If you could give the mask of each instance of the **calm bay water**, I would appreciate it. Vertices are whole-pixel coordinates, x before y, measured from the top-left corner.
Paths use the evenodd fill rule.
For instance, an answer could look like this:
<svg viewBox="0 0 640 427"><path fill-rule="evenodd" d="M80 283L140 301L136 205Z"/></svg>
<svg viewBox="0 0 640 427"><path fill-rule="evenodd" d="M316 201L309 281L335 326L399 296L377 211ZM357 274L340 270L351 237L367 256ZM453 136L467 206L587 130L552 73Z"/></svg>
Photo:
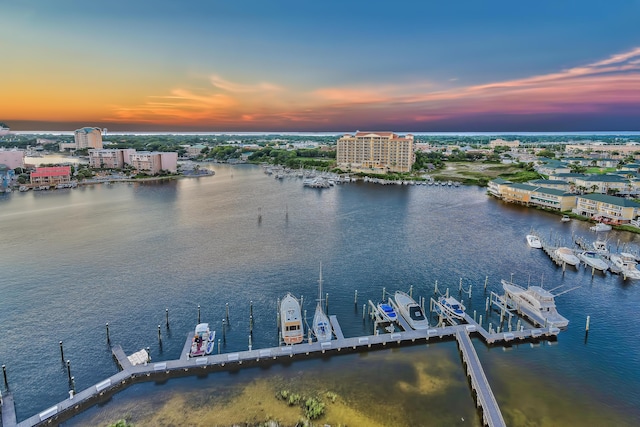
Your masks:
<svg viewBox="0 0 640 427"><path fill-rule="evenodd" d="M58 341L62 340L79 391L117 372L105 339L105 323L109 321L112 343L121 344L127 354L149 346L154 361L178 358L186 335L196 324L198 303L202 317L220 332L226 302L230 307L230 329L223 352L247 349L249 329L249 301L253 301L255 325L253 333L253 348L277 346L276 300L288 291L305 297L305 308L313 312L319 265L322 261L325 291L329 293L329 313L337 315L346 337L372 333L370 323L362 321L362 303L380 300L383 288L408 290L413 284L415 296L432 296L435 282L457 295L460 277L465 288L473 284L473 297L463 296L469 311L484 312L484 280L489 277L488 290L501 291L500 279L510 277L522 284L543 282L546 288L581 286L557 299L560 312L572 322L555 343L514 345L507 351L474 343L510 426L534 417L533 402L551 407L570 402L577 421L586 408L637 424L640 420L637 403L640 398L640 321L635 314L640 302L640 283L624 282L617 275L592 275L584 269L561 271L541 251L528 249L524 237L531 228L570 244L572 234L596 239L585 222L560 223L558 216L502 203L486 196L485 189L394 186L354 183L320 191L302 187L300 179L273 180L255 166L213 166L216 176L175 182L102 185L47 192L14 193L0 196L0 236L2 243L0 290L0 362L6 366L20 421L69 396L66 369L60 358ZM304 371L348 372L365 362L372 370L403 363L404 358L453 361L459 366L454 343L433 344L424 354L412 348L366 357L354 355L310 362L232 377L218 374L212 383L185 378L161 386L139 385L116 396L114 404L181 390L215 389L215 385L246 381L271 374L294 377ZM453 376L458 385L448 391L449 398L467 419L473 419L474 407L461 367ZM610 231L610 243L636 249L640 238L629 233ZM585 338L584 325L587 314L591 316L591 332ZM407 413L434 411L416 404ZM163 344L158 346L157 327L162 324ZM170 330L164 327L166 307L170 312ZM358 307L354 307L353 296L358 289Z"/></svg>

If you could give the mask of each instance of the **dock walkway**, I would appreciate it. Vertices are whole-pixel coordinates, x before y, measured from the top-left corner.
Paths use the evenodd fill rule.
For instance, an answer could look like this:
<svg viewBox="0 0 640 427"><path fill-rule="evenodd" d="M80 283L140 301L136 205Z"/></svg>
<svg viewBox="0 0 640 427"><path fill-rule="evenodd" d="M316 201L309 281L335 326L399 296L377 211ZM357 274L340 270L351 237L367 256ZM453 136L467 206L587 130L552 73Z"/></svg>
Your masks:
<svg viewBox="0 0 640 427"><path fill-rule="evenodd" d="M489 344L509 341L516 338L521 340L553 335L560 331L556 328L549 328L500 333L489 333L471 318L467 315L465 319L468 324L416 330L409 329L404 331L364 336L345 338L336 317L332 315L330 319L336 339L326 342L313 342L211 355L194 358L187 357L193 334L187 334L185 344L179 359L141 364L133 367L120 346L113 346L112 352L122 371L17 424L18 427L30 427L43 424L60 423L74 416L85 409L108 398L112 395L133 384L148 381L163 381L169 378L180 376L197 375L240 368L244 366L255 366L266 363L275 363L293 358L300 359L335 354L342 352L366 351L371 348L382 348L390 344L401 345L415 343L418 339L428 343L434 340L456 338L465 358L465 362L474 371L472 383L485 413L489 414L491 425L504 425L504 421L499 424L495 414L497 406L468 336L469 333L478 333L483 340ZM12 400L5 398L2 407L3 427L13 427L17 425L8 418L5 422L5 415L10 418L11 410L15 413Z"/></svg>
<svg viewBox="0 0 640 427"><path fill-rule="evenodd" d="M458 346L461 352L463 361L467 369L467 373L470 377L472 389L476 392L476 401L478 406L482 408L484 424L491 427L495 427L506 426L497 402L489 384L467 331L462 328L457 330L456 335Z"/></svg>
<svg viewBox="0 0 640 427"><path fill-rule="evenodd" d="M15 411L15 407L12 395L10 393L6 393L1 395L0 399L2 416L2 427L15 427L17 424L17 420Z"/></svg>

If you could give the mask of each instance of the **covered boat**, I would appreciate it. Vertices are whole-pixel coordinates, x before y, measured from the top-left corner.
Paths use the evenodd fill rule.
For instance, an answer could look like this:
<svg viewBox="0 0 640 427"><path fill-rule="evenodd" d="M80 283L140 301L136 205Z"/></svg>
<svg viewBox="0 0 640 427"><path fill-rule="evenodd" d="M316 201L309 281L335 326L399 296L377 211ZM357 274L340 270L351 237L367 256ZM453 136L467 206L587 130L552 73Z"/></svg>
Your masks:
<svg viewBox="0 0 640 427"><path fill-rule="evenodd" d="M569 265L576 266L580 263L580 259L574 254L574 251L569 248L565 247L559 247L554 252L557 257L563 262Z"/></svg>

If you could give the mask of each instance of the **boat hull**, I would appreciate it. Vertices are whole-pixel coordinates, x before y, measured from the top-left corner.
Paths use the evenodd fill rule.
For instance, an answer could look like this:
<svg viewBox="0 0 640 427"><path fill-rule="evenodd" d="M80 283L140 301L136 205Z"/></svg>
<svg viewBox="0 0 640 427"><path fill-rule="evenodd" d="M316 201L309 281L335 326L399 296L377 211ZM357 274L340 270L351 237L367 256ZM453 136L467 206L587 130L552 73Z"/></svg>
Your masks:
<svg viewBox="0 0 640 427"><path fill-rule="evenodd" d="M429 326L428 321L421 307L410 296L403 292L397 291L395 294L394 299L399 313L413 329L418 330L427 329Z"/></svg>
<svg viewBox="0 0 640 427"><path fill-rule="evenodd" d="M283 299L280 306L281 326L281 332L284 343L289 345L301 343L304 338L304 333L302 321L300 304L297 299L290 294L287 294Z"/></svg>

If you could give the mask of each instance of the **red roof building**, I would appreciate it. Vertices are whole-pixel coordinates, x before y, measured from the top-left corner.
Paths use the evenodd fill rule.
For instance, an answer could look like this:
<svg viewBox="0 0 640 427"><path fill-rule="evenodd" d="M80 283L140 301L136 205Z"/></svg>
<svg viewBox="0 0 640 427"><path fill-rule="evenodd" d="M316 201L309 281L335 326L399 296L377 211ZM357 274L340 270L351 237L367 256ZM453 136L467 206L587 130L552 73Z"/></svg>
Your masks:
<svg viewBox="0 0 640 427"><path fill-rule="evenodd" d="M55 185L59 183L68 183L71 179L71 166L56 166L54 167L37 167L35 172L31 172L30 178L31 184L40 185Z"/></svg>

